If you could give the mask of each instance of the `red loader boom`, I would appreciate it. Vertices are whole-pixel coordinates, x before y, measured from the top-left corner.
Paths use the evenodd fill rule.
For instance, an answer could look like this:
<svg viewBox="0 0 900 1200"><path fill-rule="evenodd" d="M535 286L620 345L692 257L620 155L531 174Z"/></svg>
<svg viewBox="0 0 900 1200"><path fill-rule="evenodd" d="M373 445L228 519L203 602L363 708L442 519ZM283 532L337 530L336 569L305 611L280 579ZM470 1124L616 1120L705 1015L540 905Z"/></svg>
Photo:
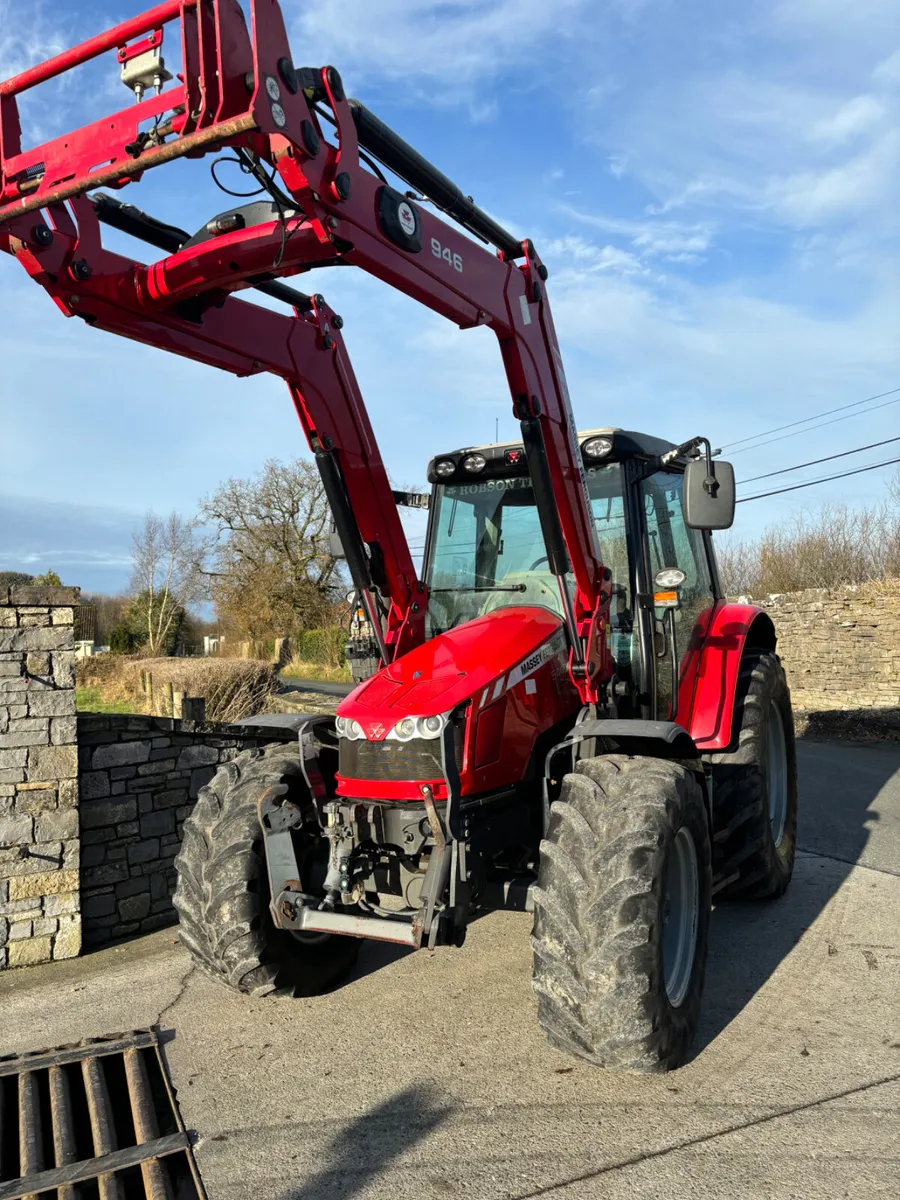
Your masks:
<svg viewBox="0 0 900 1200"><path fill-rule="evenodd" d="M67 315L241 375L269 372L285 378L312 450L317 454L357 587L370 598L374 584L364 560L371 559L391 605L384 638L385 662L422 641L427 597L413 567L387 479L336 321L321 296L291 296L295 315L284 317L232 297L253 284L340 262L362 267L464 328L486 325L498 336L516 414L525 429L525 449L536 485L552 571L565 595L573 680L587 703L610 675L605 633L609 604L559 348L544 284L547 274L531 242L514 239L358 102L348 100L334 68L295 70L277 0L252 0L249 35L237 0L171 0L0 85L0 248L13 254ZM228 146L267 186L277 208L273 218L247 228L238 218L149 266L113 254L102 247L100 221L122 215L108 198L93 204L86 194L102 186L121 188L163 162L220 151ZM16 98L25 91L113 49L139 102L77 130L23 151ZM360 164L360 143L496 251L492 253L377 177ZM166 26L179 24L183 71L170 87L160 56ZM564 579L571 566L577 586L570 598ZM325 139L323 118L334 124L335 142ZM351 535L348 503L360 532Z"/></svg>

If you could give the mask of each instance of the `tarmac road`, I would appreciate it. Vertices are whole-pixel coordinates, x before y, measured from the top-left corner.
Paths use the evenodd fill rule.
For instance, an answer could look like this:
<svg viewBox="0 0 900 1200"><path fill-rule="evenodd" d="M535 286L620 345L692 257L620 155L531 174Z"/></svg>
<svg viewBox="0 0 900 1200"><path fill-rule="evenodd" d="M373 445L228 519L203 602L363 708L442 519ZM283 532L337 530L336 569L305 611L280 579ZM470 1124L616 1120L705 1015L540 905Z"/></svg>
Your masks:
<svg viewBox="0 0 900 1200"><path fill-rule="evenodd" d="M185 1121L198 1133L197 1157L212 1200L441 1200L452 1195L480 1200L631 1198L766 1200L900 1197L900 750L801 744L801 851L789 895L775 904L722 906L715 912L704 1016L695 1058L680 1071L658 1078L615 1076L549 1049L537 1024L530 989L529 916L497 913L473 925L465 948L428 954L368 945L354 980L325 998L249 1000L228 992L195 971L172 929L77 961L0 975L0 1054L160 1021Z"/></svg>
<svg viewBox="0 0 900 1200"><path fill-rule="evenodd" d="M346 683L304 679L290 676L282 676L282 682L288 692L295 692L316 693L337 698L348 695L355 685Z"/></svg>

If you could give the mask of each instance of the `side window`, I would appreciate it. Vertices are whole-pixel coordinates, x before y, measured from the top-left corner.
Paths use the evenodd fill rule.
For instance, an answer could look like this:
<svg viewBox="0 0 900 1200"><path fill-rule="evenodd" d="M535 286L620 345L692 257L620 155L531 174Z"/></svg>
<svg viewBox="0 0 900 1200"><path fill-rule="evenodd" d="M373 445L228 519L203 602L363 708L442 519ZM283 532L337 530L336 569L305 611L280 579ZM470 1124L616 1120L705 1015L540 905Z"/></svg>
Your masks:
<svg viewBox="0 0 900 1200"><path fill-rule="evenodd" d="M685 668L685 655L704 637L714 601L713 587L701 531L689 529L684 523L681 500L683 477L679 474L658 472L643 483L649 544L651 577L664 567L677 567L685 573L685 579L680 591L681 606L675 613L676 652L681 674ZM664 716L672 702L672 679L666 658L656 660L660 716ZM666 614L661 609L656 615L662 619Z"/></svg>

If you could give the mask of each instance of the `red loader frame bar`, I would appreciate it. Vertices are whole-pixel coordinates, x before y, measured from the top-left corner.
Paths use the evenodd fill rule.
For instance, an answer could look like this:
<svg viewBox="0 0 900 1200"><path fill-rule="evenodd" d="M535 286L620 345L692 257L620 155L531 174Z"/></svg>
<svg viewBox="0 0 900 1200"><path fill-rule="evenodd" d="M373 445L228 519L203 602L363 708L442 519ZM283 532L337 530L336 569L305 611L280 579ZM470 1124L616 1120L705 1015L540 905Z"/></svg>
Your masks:
<svg viewBox="0 0 900 1200"><path fill-rule="evenodd" d="M530 241L518 242L356 101L348 101L335 69L294 69L278 0L251 0L251 32L236 0L170 0L0 85L0 248L14 255L66 315L243 376L267 371L286 380L310 446L316 454L356 584L372 595L373 581L390 602L381 651L386 662L424 641L427 594L416 574L370 423L339 332L342 323L319 296L295 296L293 316L280 315L232 296L247 287L276 290L270 280L341 262L363 268L465 329L486 324L498 339L533 478L551 569L558 576L568 616L571 674L585 703L597 699L612 670L607 643L609 600L559 348L543 283L547 274ZM122 187L159 163L227 148L279 176L278 218L244 227L242 219L203 240L193 239L149 267L102 248L100 205L86 195L101 186ZM16 96L112 49L130 75L139 103L23 152ZM398 174L425 191L434 204L498 250L494 254L361 166L360 142ZM180 23L182 72L172 86L158 58L167 24ZM335 125L336 145L323 137L321 117ZM575 598L568 596L566 572L575 576Z"/></svg>

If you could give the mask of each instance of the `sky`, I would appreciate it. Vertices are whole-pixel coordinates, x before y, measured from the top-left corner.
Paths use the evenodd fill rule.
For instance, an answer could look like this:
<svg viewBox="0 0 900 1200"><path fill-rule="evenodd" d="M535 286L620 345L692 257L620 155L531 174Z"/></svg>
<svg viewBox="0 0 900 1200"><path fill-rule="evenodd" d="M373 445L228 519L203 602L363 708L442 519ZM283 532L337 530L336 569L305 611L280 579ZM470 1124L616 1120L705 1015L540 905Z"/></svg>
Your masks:
<svg viewBox="0 0 900 1200"><path fill-rule="evenodd" d="M282 0L296 64L337 65L347 87L519 236L531 236L550 271L548 291L579 427L618 425L681 441L700 433L727 444L900 386L900 17L895 0L761 0L734 5L712 0L523 0ZM68 322L12 258L2 257L0 274L0 567L37 572L52 568L85 590L119 591L128 581L130 536L148 510L194 516L198 502L229 476L251 477L267 459L304 454L305 442L283 384L269 377L244 380ZM349 269L323 275L319 288L345 320L344 336L386 463L394 478L417 485L434 453L517 434L496 342L486 329L463 332L376 280ZM0 79L147 8L132 1L0 0ZM795 428L733 449L738 482L900 433L899 391L819 429ZM89 67L33 91L22 104L26 145L112 112L127 100L112 54ZM182 161L150 172L121 197L191 230L227 206L202 161ZM767 525L823 501L871 504L883 498L890 468L740 506L733 538L752 539ZM777 486L900 455L897 444L771 480ZM150 249L105 231L106 244L145 261Z"/></svg>

